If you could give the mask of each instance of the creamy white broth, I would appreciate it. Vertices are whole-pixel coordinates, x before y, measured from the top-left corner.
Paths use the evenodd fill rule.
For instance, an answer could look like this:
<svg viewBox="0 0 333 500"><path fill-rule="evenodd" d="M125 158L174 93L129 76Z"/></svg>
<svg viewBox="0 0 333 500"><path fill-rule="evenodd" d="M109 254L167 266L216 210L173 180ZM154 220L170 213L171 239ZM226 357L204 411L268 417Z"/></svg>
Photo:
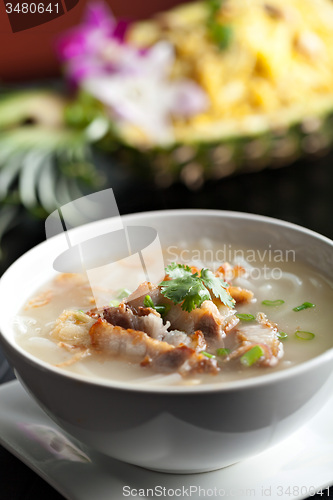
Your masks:
<svg viewBox="0 0 333 500"><path fill-rule="evenodd" d="M232 284L253 290L255 299L249 303L236 305L237 312L255 314L263 311L272 322L277 323L279 330L288 334L288 338L283 341L284 355L277 366L270 368L252 366L247 368L233 364L231 369L227 364L218 375L197 375L183 378L179 373L161 375L139 365L110 356L94 353L68 366L61 366L65 370L80 374L84 377L127 381L138 384L163 385L196 385L200 383L221 383L265 374L290 367L310 359L333 346L333 341L331 305L333 297L333 290L331 284L314 270L291 258L286 262L280 262L277 255L267 252L258 254L254 263L252 254L248 253L248 249L235 249L228 246L227 256L232 265L239 264L246 268L248 275L234 279ZM66 309L82 310L86 311L94 307L94 296L86 278L82 276L76 275L72 277L59 276L53 283L49 283L32 296L32 300L39 299L39 304L27 304L21 311L16 320L17 341L22 347L35 356L54 365L62 364L71 358L73 354L57 344L51 336L56 318ZM222 262L214 259L220 247L209 241L203 241L189 252L185 245L180 244L178 248L170 247L165 251L165 260L166 264L173 260L181 262L190 257L186 263L209 268L215 271ZM102 288L94 292L106 305L116 297L118 290ZM296 330L312 331L316 336L311 340L300 340L295 337ZM312 302L316 307L297 312L293 308L305 302ZM262 300L276 300L283 299L285 304L278 306L267 306L262 304ZM133 289L140 283L136 281L135 270L131 268ZM121 275L122 271L128 273L129 269L123 269L119 266L119 289L122 288ZM248 256L249 263L244 257Z"/></svg>

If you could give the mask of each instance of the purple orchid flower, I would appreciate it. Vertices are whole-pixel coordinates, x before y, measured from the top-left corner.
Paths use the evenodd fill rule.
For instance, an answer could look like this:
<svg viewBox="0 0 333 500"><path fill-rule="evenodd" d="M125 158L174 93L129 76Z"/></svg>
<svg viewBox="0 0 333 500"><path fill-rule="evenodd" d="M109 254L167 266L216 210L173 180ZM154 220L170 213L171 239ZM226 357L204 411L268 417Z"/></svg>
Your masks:
<svg viewBox="0 0 333 500"><path fill-rule="evenodd" d="M136 127L142 131L148 142L161 144L171 142L173 138L171 118L179 116L186 117L199 113L208 107L207 96L199 85L189 79L171 80L170 75L175 56L172 45L166 41L157 43L148 49L143 50L125 42L126 23L116 21L105 3L98 1L88 5L82 25L73 29L62 37L58 45L58 53L65 66L66 73L70 80L102 102L115 123L123 130L129 125Z"/></svg>
<svg viewBox="0 0 333 500"><path fill-rule="evenodd" d="M66 72L70 80L77 84L88 75L104 74L117 69L105 56L105 50L109 45L113 45L116 52L118 46L123 45L126 31L128 24L126 21L116 21L107 5L104 2L98 1L87 5L84 18L81 25L72 29L61 37L58 41L56 49L60 60L65 63Z"/></svg>
<svg viewBox="0 0 333 500"><path fill-rule="evenodd" d="M173 48L167 41L156 43L145 55L139 54L132 61L132 73L122 73L86 78L82 84L84 89L106 105L121 128L126 124L131 124L142 130L147 137L147 141L162 144L166 144L173 141L171 122L171 116L180 116L187 117L202 111L207 107L208 103L207 97L203 90L195 83L187 79L173 81L169 80L170 70L174 60Z"/></svg>

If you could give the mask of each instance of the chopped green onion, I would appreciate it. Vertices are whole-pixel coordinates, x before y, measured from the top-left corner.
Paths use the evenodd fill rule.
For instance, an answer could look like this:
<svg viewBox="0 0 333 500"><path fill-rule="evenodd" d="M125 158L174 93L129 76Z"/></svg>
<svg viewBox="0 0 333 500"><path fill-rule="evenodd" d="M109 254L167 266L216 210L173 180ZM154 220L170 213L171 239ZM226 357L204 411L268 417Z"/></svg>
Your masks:
<svg viewBox="0 0 333 500"><path fill-rule="evenodd" d="M116 299L112 300L109 303L110 306L113 307L118 307L120 303L120 301Z"/></svg>
<svg viewBox="0 0 333 500"><path fill-rule="evenodd" d="M145 307L148 307L156 309L155 308L155 304L153 302L150 296L151 295L146 295L143 303Z"/></svg>
<svg viewBox="0 0 333 500"><path fill-rule="evenodd" d="M224 348L219 348L216 350L216 354L219 356L226 356L231 352L230 349Z"/></svg>
<svg viewBox="0 0 333 500"><path fill-rule="evenodd" d="M166 314L170 309L170 304L155 305L149 295L146 295L146 296L143 303L145 307L149 307L154 309L162 316Z"/></svg>
<svg viewBox="0 0 333 500"><path fill-rule="evenodd" d="M121 300L127 297L131 294L131 291L127 290L129 289L123 288L119 290L118 289L117 298L117 299Z"/></svg>
<svg viewBox="0 0 333 500"><path fill-rule="evenodd" d="M315 336L315 334L311 332L305 331L301 331L299 330L295 332L296 339L297 338L301 340L312 340Z"/></svg>
<svg viewBox="0 0 333 500"><path fill-rule="evenodd" d="M263 348L261 346L257 345L253 347L243 355L241 356L240 361L244 366L249 367L251 366L259 360L264 354Z"/></svg>
<svg viewBox="0 0 333 500"><path fill-rule="evenodd" d="M163 316L168 312L169 312L171 305L169 304L164 304L162 305L155 305L155 310L162 316Z"/></svg>
<svg viewBox="0 0 333 500"><path fill-rule="evenodd" d="M215 355L213 355L205 351L202 351L201 354L202 354L209 358L215 358Z"/></svg>
<svg viewBox="0 0 333 500"><path fill-rule="evenodd" d="M297 312L306 309L315 307L315 304L308 302L304 302L304 303L300 305L293 308L294 309L292 310Z"/></svg>
<svg viewBox="0 0 333 500"><path fill-rule="evenodd" d="M263 306L264 305L271 306L279 306L284 304L286 302L283 300L280 299L276 300L266 300L262 301Z"/></svg>
<svg viewBox="0 0 333 500"><path fill-rule="evenodd" d="M240 320L247 321L251 321L255 319L255 318L256 317L251 314L236 314L236 317L240 319Z"/></svg>
<svg viewBox="0 0 333 500"><path fill-rule="evenodd" d="M91 317L82 311L80 310L78 311L76 311L74 315L75 319L78 321L85 323L89 322L90 318Z"/></svg>
<svg viewBox="0 0 333 500"><path fill-rule="evenodd" d="M288 334L282 331L280 331L277 333L277 337L281 340L283 340L287 338L288 336Z"/></svg>

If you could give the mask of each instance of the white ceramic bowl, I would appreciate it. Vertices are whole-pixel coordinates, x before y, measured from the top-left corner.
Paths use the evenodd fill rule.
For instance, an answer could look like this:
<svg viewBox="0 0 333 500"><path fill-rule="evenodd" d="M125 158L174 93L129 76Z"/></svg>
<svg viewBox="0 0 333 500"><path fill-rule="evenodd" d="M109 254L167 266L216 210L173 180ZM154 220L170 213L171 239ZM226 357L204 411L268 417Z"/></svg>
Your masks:
<svg viewBox="0 0 333 500"><path fill-rule="evenodd" d="M193 387L180 387L141 388L124 382L102 381L89 381L49 365L26 352L16 343L12 323L15 315L35 289L53 276L52 263L62 249L61 236L57 236L37 246L17 260L6 272L0 282L0 301L2 312L0 319L1 341L4 351L14 367L18 377L28 391L58 425L86 445L117 459L151 469L181 473L207 471L227 466L260 452L282 440L309 420L324 405L330 390L329 379L333 369L333 348L311 360L288 369L241 381ZM198 210L178 210L147 213L125 216L122 221L130 225L147 225L157 229L163 246L181 240L196 242L199 235L226 243L256 248L270 244L272 249L295 249L297 258L315 267L333 282L333 242L315 233L292 224L260 216L230 212ZM89 225L78 229L89 235ZM111 221L101 221L101 227Z"/></svg>

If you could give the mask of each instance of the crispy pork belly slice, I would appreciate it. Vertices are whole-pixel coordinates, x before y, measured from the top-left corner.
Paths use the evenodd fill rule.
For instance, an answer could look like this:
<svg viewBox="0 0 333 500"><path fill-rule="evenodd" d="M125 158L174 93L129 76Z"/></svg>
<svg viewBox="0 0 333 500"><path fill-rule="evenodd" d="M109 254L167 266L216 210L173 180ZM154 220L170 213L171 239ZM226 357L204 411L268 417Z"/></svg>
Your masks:
<svg viewBox="0 0 333 500"><path fill-rule="evenodd" d="M236 310L228 306L227 306L218 299L214 299L214 303L217 307L217 308L222 320L222 327L223 331L227 334L238 324L240 320L239 319L236 315Z"/></svg>
<svg viewBox="0 0 333 500"><path fill-rule="evenodd" d="M225 329L228 330L228 325L230 322L229 329L234 327L239 321L232 308L225 306L219 310L213 301L207 300L202 303L200 307L193 310L189 313L187 311L183 311L180 305L173 305L172 307L165 317L171 323L171 327L184 331L190 335L194 334L199 329L202 333L207 341L212 341L221 340L225 334Z"/></svg>
<svg viewBox="0 0 333 500"><path fill-rule="evenodd" d="M194 348L197 343L195 339L193 339L184 332L177 330L173 330L169 331L170 323L168 320L164 325L161 315L151 308L144 308L138 305L137 309L132 309L124 303L123 303L116 307L109 307L104 309L103 316L107 322L115 326L119 326L125 329L132 329L146 333L152 338L157 340L166 342L172 345L177 346L181 344Z"/></svg>
<svg viewBox="0 0 333 500"><path fill-rule="evenodd" d="M96 320L90 316L81 311L75 310L65 310L58 318L51 333L53 339L70 345L74 347L88 347L90 344L90 340L89 331L91 327Z"/></svg>
<svg viewBox="0 0 333 500"><path fill-rule="evenodd" d="M124 303L122 303L117 307L105 307L103 313L103 318L108 322L116 326L120 326L126 329L130 328L132 329L145 331L151 336L163 335L167 329L165 325L163 325L162 319L159 313L155 310L151 308L147 308L139 307L137 311L134 311ZM157 326L159 330L163 330L160 332L155 332ZM147 331L144 327L149 329Z"/></svg>
<svg viewBox="0 0 333 500"><path fill-rule="evenodd" d="M167 304L172 306L172 301L162 295L160 289L157 285L154 285L149 282L142 282L139 286L135 291L126 298L125 298L123 302L134 310L138 312L138 309L144 305L143 303L146 295L149 295L155 305Z"/></svg>
<svg viewBox="0 0 333 500"><path fill-rule="evenodd" d="M207 357L186 346L182 345L176 347L165 342L154 339L142 331L138 331L131 329L125 329L119 326L115 326L100 318L90 329L90 335L92 347L102 352L123 357L134 362L140 363L144 366L149 366L156 371L161 372L179 372L183 374L192 373L210 373L214 374L218 372L218 368L215 360Z"/></svg>
<svg viewBox="0 0 333 500"><path fill-rule="evenodd" d="M205 350L207 346L205 337L204 337L203 333L199 330L197 330L192 336L192 343L191 347L199 351Z"/></svg>
<svg viewBox="0 0 333 500"><path fill-rule="evenodd" d="M178 330L171 330L166 333L163 337L163 338L157 340L162 340L167 343L176 347L181 345L185 345L193 349L197 349L197 344L195 340L190 336L183 332Z"/></svg>
<svg viewBox="0 0 333 500"><path fill-rule="evenodd" d="M274 323L270 322L264 313L258 313L256 319L256 323L242 326L237 328L236 333L236 340L238 343L238 347L229 355L228 359L234 359L239 357L256 345L259 345L263 348L264 354L258 362L259 365L266 366L275 366L283 355L283 343L278 339L277 332L278 334L277 325Z"/></svg>
<svg viewBox="0 0 333 500"><path fill-rule="evenodd" d="M142 307L145 296L149 294L154 303L159 305L164 304L170 305L169 311L165 314L164 319L166 322L170 322L170 329L181 331L191 336L198 330L202 332L207 341L216 340L221 340L224 335L224 330L228 331L236 325L239 321L233 309L221 303L221 308L217 308L213 301L204 301L199 308L194 309L190 313L181 309L181 304L174 304L168 299L162 295L159 287L148 282L144 282L128 297L123 302L137 313L138 313Z"/></svg>

